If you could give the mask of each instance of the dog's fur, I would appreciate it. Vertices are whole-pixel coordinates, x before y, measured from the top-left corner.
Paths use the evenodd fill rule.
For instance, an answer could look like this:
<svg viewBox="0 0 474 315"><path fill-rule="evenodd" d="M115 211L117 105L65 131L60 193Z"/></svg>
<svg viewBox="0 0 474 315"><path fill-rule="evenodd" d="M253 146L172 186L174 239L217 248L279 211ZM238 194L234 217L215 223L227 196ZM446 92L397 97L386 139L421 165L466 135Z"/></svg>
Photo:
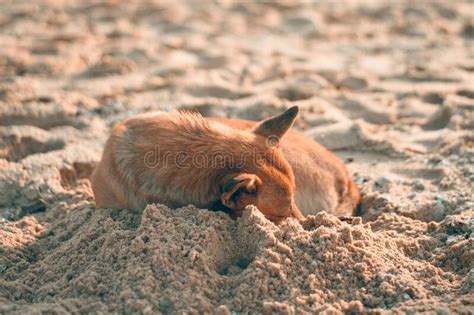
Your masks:
<svg viewBox="0 0 474 315"><path fill-rule="evenodd" d="M92 174L91 180L97 207L142 209L149 203L161 203L173 208L192 204L199 207L225 211L234 216L239 216L248 204L254 204L269 219L277 223L290 216L302 219L304 214L312 214L324 210L339 215L352 215L360 199L359 193L342 161L311 139L295 131L289 131L298 113L298 107L292 107L283 113L258 123L249 121L213 118L205 119L197 113L149 114L136 116L116 125L106 144L101 161Z"/></svg>

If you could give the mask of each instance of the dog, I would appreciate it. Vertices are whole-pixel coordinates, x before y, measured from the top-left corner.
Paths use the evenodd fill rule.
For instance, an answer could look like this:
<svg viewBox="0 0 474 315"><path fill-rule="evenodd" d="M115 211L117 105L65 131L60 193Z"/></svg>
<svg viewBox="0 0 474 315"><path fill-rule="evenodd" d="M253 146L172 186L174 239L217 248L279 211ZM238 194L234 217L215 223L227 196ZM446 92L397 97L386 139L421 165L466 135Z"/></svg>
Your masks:
<svg viewBox="0 0 474 315"><path fill-rule="evenodd" d="M298 107L294 106L282 113L259 122L220 118L203 118L200 114L191 112L151 114L143 114L128 119L116 125L106 143L101 160L90 177L97 207L141 210L151 203L162 203L173 209L192 204L197 207L229 213L234 218L239 217L248 205L254 205L270 220L278 224L287 217L293 217L301 221L305 215L317 213L324 210L339 216L353 215L360 201L360 193L343 162L329 151L308 137L294 130L290 130L298 114Z"/></svg>

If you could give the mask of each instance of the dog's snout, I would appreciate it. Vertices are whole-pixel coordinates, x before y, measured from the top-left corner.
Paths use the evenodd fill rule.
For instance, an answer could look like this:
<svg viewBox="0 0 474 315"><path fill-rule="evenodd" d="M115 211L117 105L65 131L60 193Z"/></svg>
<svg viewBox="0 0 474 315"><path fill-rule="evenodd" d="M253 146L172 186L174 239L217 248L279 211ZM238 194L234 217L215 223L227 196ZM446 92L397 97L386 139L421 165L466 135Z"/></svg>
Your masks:
<svg viewBox="0 0 474 315"><path fill-rule="evenodd" d="M300 221L304 220L304 216L303 215L296 205L292 205L291 210L290 216L294 217L295 218Z"/></svg>

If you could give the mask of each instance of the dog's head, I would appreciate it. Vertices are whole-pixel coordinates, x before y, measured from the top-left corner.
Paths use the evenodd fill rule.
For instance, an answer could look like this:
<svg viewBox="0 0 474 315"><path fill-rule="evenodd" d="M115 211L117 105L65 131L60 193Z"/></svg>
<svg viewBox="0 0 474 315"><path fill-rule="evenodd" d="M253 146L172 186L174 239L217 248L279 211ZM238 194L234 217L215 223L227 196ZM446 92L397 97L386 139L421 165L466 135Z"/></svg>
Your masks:
<svg viewBox="0 0 474 315"><path fill-rule="evenodd" d="M256 149L251 158L247 159L243 168L239 171L231 172L222 178L220 185L221 196L220 200L223 205L233 211L235 216L239 216L244 210L247 205L254 205L270 220L277 223L290 216L301 220L303 216L295 205L294 197L295 189L295 178L291 167L279 147L280 141L293 124L298 113L298 107L295 106L278 115L262 121L250 131L255 135L254 145Z"/></svg>

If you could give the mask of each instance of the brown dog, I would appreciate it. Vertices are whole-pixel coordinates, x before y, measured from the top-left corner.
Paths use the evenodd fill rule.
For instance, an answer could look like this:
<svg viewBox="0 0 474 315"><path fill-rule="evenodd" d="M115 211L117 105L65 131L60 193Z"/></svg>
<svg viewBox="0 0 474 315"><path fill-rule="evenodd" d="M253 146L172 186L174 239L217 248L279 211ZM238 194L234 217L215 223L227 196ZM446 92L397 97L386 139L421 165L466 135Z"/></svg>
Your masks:
<svg viewBox="0 0 474 315"><path fill-rule="evenodd" d="M302 214L312 214L324 210L339 215L352 215L360 199L359 192L342 162L327 150L309 138L295 131L289 131L298 113L298 107L292 107L283 113L260 122L214 118L206 119L195 113L161 114L148 114L136 116L116 125L106 144L101 161L93 173L91 179L97 207L142 209L149 203L161 203L173 208L192 204L198 207L225 211L234 216L239 216L247 205L253 204L269 219L277 223L290 216L302 219Z"/></svg>

